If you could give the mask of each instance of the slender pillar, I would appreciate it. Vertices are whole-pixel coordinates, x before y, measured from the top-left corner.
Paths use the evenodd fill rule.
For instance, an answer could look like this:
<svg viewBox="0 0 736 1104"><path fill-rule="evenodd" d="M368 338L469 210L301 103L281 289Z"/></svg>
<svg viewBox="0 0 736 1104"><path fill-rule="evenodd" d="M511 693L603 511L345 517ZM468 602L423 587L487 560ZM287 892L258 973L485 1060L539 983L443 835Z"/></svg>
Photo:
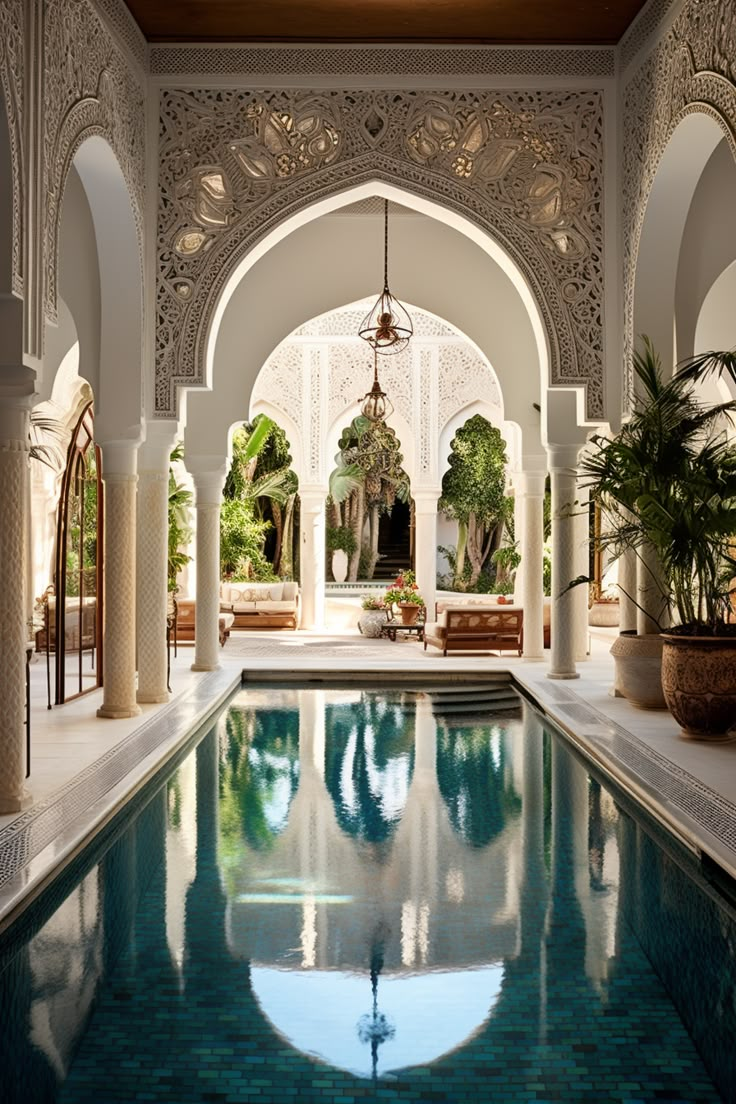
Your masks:
<svg viewBox="0 0 736 1104"><path fill-rule="evenodd" d="M574 552L575 558L574 577L590 575L589 493L578 485L576 495L577 503L575 507L574 526ZM589 633L588 618L588 610L589 586L581 584L573 592L575 655L575 661L586 661L589 653L588 644Z"/></svg>
<svg viewBox="0 0 736 1104"><path fill-rule="evenodd" d="M618 589L620 614L619 631L635 631L637 626L636 590L637 586L637 556L634 549L628 549L618 558Z"/></svg>
<svg viewBox="0 0 736 1104"><path fill-rule="evenodd" d="M320 631L324 627L325 613L325 550L326 528L325 509L327 489L322 487L300 489L300 545L301 549L300 564L301 613L300 628Z"/></svg>
<svg viewBox="0 0 736 1104"><path fill-rule="evenodd" d="M137 715L141 711L136 702L136 475L137 447L129 441L101 443L102 455L102 476L104 487L104 589L103 612L103 704L96 714L100 717L118 719Z"/></svg>
<svg viewBox="0 0 736 1104"><path fill-rule="evenodd" d="M168 497L169 457L176 438L176 424L167 422L149 424L145 443L139 449L138 468L137 585L137 635L138 679L137 702L142 703L160 703L168 700L167 676L166 622L168 598Z"/></svg>
<svg viewBox="0 0 736 1104"><path fill-rule="evenodd" d="M543 585L544 501L545 474L541 472L525 472L521 474L522 524L520 535L521 562L517 574L520 579L520 588L524 612L524 630L523 653L525 659L540 660L544 657L543 636L544 590Z"/></svg>
<svg viewBox="0 0 736 1104"><path fill-rule="evenodd" d="M574 510L577 492L577 446L554 446L549 448L551 487L552 537L552 600L551 623L551 667L546 677L554 679L573 679L579 677L575 664L575 599L572 591L566 589L576 575Z"/></svg>
<svg viewBox="0 0 736 1104"><path fill-rule="evenodd" d="M31 802L24 785L26 766L25 712L26 707L25 648L29 633L26 623L26 605L25 596L27 541L26 512L29 490L29 414L34 388L34 372L20 365L0 368L0 530L0 565L2 572L2 585L0 589L0 701L0 814L19 811Z"/></svg>
<svg viewBox="0 0 736 1104"><path fill-rule="evenodd" d="M418 586L426 604L427 620L433 620L436 599L437 551L437 504L440 492L418 492L414 495L415 511L415 568Z"/></svg>
<svg viewBox="0 0 736 1104"><path fill-rule="evenodd" d="M520 552L523 543L524 515L524 472L516 472L511 476L514 490L514 536L517 547ZM523 607L524 603L523 596L522 573L521 564L514 577L514 592L513 597L515 605Z"/></svg>
<svg viewBox="0 0 736 1104"><path fill-rule="evenodd" d="M224 463L215 470L192 470L194 465L190 463L195 485L196 529L196 596L195 619L195 660L191 668L195 671L210 671L219 669L220 548L220 509L226 472Z"/></svg>
<svg viewBox="0 0 736 1104"><path fill-rule="evenodd" d="M637 619L636 626L638 635L656 635L669 625L669 619L659 563L653 546L645 542L639 549L637 560Z"/></svg>

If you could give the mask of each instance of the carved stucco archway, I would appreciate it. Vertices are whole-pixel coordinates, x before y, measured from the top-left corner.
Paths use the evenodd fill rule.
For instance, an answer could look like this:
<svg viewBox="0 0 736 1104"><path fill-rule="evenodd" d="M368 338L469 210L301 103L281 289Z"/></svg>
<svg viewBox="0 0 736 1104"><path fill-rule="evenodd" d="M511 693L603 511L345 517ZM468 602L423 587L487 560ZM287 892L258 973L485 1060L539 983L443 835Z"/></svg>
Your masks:
<svg viewBox="0 0 736 1104"><path fill-rule="evenodd" d="M161 95L157 316L156 413L164 418L176 414L177 386L205 386L208 334L224 288L243 257L285 221L319 201L373 180L426 199L462 216L501 246L530 288L543 320L548 344L551 384L585 387L587 416L598 419L604 414L603 359L602 95L598 92L475 92L439 93L334 91L254 94L227 88L184 92L166 89Z"/></svg>
<svg viewBox="0 0 736 1104"><path fill-rule="evenodd" d="M731 0L707 0L703 4L691 0L683 8L667 34L649 53L624 88L622 125L625 133L623 168L624 402L630 404L633 388L631 356L634 341L635 287L642 231L654 182L666 151L679 125L691 115L702 114L714 121L736 157L736 84L734 80L733 59L736 46L736 10Z"/></svg>

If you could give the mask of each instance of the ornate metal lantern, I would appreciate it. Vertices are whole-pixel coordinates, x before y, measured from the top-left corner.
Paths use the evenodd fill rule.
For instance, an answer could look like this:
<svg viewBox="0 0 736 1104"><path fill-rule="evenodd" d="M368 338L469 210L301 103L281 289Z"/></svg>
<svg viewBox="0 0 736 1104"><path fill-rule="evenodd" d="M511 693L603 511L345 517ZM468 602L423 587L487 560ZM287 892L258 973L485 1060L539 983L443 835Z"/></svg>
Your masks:
<svg viewBox="0 0 736 1104"><path fill-rule="evenodd" d="M393 413L394 407L381 387L378 377L378 350L374 345L374 380L372 388L364 397L361 404L361 414L372 422L384 421Z"/></svg>
<svg viewBox="0 0 736 1104"><path fill-rule="evenodd" d="M398 353L406 347L413 334L413 326L410 316L404 307L390 292L388 278L388 200L384 201L384 282L383 291L372 308L363 320L359 329L359 335L371 344L375 351L383 355Z"/></svg>

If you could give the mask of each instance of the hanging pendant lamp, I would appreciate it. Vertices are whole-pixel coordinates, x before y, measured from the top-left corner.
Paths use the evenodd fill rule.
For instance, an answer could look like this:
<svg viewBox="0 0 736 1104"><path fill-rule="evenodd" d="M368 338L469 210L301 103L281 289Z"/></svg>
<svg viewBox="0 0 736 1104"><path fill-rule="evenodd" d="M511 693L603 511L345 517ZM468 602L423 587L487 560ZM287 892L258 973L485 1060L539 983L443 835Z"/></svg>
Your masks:
<svg viewBox="0 0 736 1104"><path fill-rule="evenodd" d="M364 397L361 404L361 412L363 416L373 423L383 421L393 413L394 407L381 387L378 377L378 350L374 345L374 380L372 388Z"/></svg>
<svg viewBox="0 0 736 1104"><path fill-rule="evenodd" d="M410 316L404 307L390 292L388 278L388 200L384 202L384 284L383 291L370 311L363 320L359 329L359 335L364 339L380 354L384 355L397 353L406 347L413 334L413 326Z"/></svg>

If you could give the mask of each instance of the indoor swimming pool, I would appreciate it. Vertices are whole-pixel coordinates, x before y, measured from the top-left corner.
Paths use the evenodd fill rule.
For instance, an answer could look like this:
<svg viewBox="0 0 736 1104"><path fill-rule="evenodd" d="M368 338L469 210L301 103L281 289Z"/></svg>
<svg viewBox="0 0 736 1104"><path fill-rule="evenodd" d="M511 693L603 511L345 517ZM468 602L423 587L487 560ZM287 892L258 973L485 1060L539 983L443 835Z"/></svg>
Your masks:
<svg viewBox="0 0 736 1104"><path fill-rule="evenodd" d="M256 687L240 690L218 721L139 793L0 938L1 1100L6 1104L78 1104L222 1102L495 1101L653 1101L688 1104L736 1099L735 914L729 887L594 771L523 701L497 685L407 689Z"/></svg>

